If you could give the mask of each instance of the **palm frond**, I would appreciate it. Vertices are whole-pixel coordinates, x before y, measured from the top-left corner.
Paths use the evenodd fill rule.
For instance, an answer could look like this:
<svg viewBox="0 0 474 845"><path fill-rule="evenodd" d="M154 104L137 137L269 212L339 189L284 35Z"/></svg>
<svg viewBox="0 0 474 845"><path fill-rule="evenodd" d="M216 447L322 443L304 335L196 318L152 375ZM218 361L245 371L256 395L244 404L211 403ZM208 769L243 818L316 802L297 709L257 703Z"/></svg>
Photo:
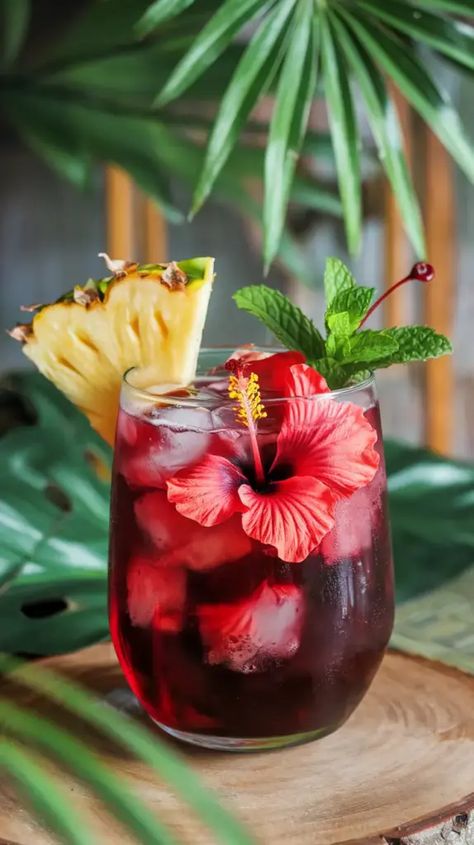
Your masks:
<svg viewBox="0 0 474 845"><path fill-rule="evenodd" d="M421 258L425 256L425 248L422 219L418 200L408 170L403 151L403 140L395 105L387 92L384 79L370 55L356 39L352 37L340 18L334 14L332 21L340 44L359 87L371 129L377 145L380 161L387 174L407 227L411 234L411 239L417 256Z"/></svg>
<svg viewBox="0 0 474 845"><path fill-rule="evenodd" d="M350 83L352 76L362 96L381 161L396 195L409 236L418 256L425 254L420 210L408 172L395 108L386 90L384 76L392 80L435 133L470 179L474 180L474 149L449 98L434 82L416 51L419 45L470 70L474 62L474 28L470 23L453 18L452 14L463 14L472 19L473 9L470 0L390 0L383 4L370 0L354 0L350 4L338 0L325 0L324 4L314 4L307 26L315 25L321 39L322 89L327 105L349 247L354 252L360 242L361 219L361 171L359 162L360 132L355 122L353 96ZM261 5L257 26L248 27L256 15L251 2L247 14L243 4L239 4L240 18L234 0L226 0L173 71L157 102L168 103L185 92L202 71L199 63L204 44L212 47L205 64L218 77L222 56L228 48L221 39L227 14L234 35L247 26L246 56L254 57L254 64L248 63L245 74L235 74L223 98L224 106L211 130L208 150L194 203L195 211L212 191L216 173L227 157L255 103L259 80L266 91L264 52L259 54L258 45L270 24L286 12L285 0ZM285 182L285 170L292 175L285 162L285 137L275 132L280 109L278 92L294 85L299 65L298 60L286 61L295 48L289 37L283 47L285 54L275 80L276 97L267 140L264 216L264 257L267 265L276 253L289 191L279 189ZM293 11L294 17L305 8L305 0L295 0ZM295 89L297 101L305 102L305 90ZM230 128L232 116L236 118L235 132ZM252 96L246 100L252 79ZM303 131L302 150L306 148Z"/></svg>
<svg viewBox="0 0 474 845"><path fill-rule="evenodd" d="M0 697L0 724L2 728L30 745L41 748L45 753L93 788L95 794L111 812L135 837L142 845L176 845L176 840L149 809L124 786L109 767L104 766L96 755L90 753L86 745L45 718L33 714L18 706Z"/></svg>
<svg viewBox="0 0 474 845"><path fill-rule="evenodd" d="M131 719L111 707L104 707L103 703L75 682L63 678L57 673L43 665L22 662L6 656L0 656L0 671L7 673L17 682L36 690L97 729L105 736L149 765L194 811L224 845L252 845L253 839L241 825L217 800L180 758L155 736L151 743L149 732ZM39 726L29 721L30 737L36 741L50 743L50 750L56 755L65 754L60 745L66 741L76 744L77 740L57 735L54 725ZM7 719L10 725L15 721L15 729L28 734L24 714L17 718L10 708L6 716L5 704L0 703L0 723ZM96 777L97 765L94 757L94 766L88 767L86 759L81 776ZM98 781L99 790L106 787L100 774ZM43 726L47 732L47 739L43 740L40 736ZM73 766L76 765L75 755L72 755ZM149 839L150 844L159 841ZM40 717L31 717L34 721Z"/></svg>
<svg viewBox="0 0 474 845"><path fill-rule="evenodd" d="M316 81L316 52L312 16L312 0L301 0L294 13L293 24L288 33L289 46L284 61L276 93L275 105L270 125L265 161L265 188L263 214L264 236L264 262L267 270L276 253L284 225L286 208L296 163L305 133Z"/></svg>
<svg viewBox="0 0 474 845"><path fill-rule="evenodd" d="M438 86L421 61L403 43L395 34L371 20L364 14L360 14L356 17L346 9L341 7L341 12L350 27L388 75L392 78L401 91L438 137L471 181L474 182L474 147L466 133L449 95Z"/></svg>
<svg viewBox="0 0 474 845"><path fill-rule="evenodd" d="M66 791L59 786L45 771L43 766L28 752L20 747L16 742L3 738L0 747L0 770L16 782L20 793L36 815L42 821L55 833L59 835L63 845L91 845L93 838L87 825L77 812ZM16 713L21 716L21 710Z"/></svg>
<svg viewBox="0 0 474 845"><path fill-rule="evenodd" d="M135 31L139 37L143 37L147 35L168 19L173 18L187 9L196 1L194 0L155 0L146 10L142 17L138 20L135 26Z"/></svg>
<svg viewBox="0 0 474 845"><path fill-rule="evenodd" d="M344 213L348 244L351 251L356 252L359 246L361 233L361 183L358 133L355 118L353 99L348 76L342 56L339 51L327 13L323 10L320 15L319 22L321 29L323 69L323 76L327 101L330 126L332 135L338 175L339 187Z"/></svg>

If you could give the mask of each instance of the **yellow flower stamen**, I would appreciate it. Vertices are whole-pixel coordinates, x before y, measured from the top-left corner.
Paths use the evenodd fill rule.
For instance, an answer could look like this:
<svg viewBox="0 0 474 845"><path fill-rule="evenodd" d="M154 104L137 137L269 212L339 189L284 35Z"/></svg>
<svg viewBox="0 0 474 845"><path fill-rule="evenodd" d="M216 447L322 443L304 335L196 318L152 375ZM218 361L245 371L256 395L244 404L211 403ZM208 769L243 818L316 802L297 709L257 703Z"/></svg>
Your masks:
<svg viewBox="0 0 474 845"><path fill-rule="evenodd" d="M230 375L228 390L229 398L239 402L232 408L236 413L236 421L250 428L251 423L267 417L266 411L261 399L258 374L254 373L250 373L248 377L241 374L236 375L234 374Z"/></svg>

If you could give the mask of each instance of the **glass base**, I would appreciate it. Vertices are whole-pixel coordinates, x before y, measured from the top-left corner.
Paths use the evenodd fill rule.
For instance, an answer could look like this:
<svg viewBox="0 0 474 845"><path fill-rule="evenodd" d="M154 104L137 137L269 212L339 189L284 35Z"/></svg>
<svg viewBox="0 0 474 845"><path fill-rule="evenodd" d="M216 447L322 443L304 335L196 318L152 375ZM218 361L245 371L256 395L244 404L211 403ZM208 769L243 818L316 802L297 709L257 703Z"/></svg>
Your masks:
<svg viewBox="0 0 474 845"><path fill-rule="evenodd" d="M319 739L331 733L337 729L338 725L331 726L311 731L281 736L261 738L239 738L207 735L181 731L167 726L157 721L153 720L158 727L172 737L186 743L199 747L214 750L238 752L251 752L276 749L298 745Z"/></svg>

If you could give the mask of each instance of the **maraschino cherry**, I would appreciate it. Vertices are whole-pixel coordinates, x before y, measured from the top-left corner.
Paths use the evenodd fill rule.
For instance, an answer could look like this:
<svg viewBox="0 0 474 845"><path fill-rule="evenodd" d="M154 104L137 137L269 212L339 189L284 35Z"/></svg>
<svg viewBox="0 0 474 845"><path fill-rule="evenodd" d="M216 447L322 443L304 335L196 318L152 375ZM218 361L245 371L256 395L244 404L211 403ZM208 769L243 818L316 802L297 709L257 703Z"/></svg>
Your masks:
<svg viewBox="0 0 474 845"><path fill-rule="evenodd" d="M394 284L378 298L368 311L359 326L360 329L380 304L398 288L407 282L415 280L425 283L432 281L435 275L435 270L431 264L424 262L416 262L413 266L408 275L403 278Z"/></svg>

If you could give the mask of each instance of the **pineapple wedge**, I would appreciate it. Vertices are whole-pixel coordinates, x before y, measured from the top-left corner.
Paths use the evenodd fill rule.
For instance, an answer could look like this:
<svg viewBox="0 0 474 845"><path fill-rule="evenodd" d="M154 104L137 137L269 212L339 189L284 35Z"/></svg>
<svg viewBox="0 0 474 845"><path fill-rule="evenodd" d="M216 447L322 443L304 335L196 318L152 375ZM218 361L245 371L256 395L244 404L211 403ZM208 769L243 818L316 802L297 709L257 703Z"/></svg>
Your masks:
<svg viewBox="0 0 474 845"><path fill-rule="evenodd" d="M130 262L112 261L106 256L108 267L114 272L111 276L79 286L56 302L40 308L30 324L18 325L10 334L23 341L23 350L43 374L55 384L88 418L91 424L106 441L113 445L122 376L129 367L152 367L155 383L187 385L194 378L205 319L214 276L212 258L199 258L159 265L140 265Z"/></svg>

